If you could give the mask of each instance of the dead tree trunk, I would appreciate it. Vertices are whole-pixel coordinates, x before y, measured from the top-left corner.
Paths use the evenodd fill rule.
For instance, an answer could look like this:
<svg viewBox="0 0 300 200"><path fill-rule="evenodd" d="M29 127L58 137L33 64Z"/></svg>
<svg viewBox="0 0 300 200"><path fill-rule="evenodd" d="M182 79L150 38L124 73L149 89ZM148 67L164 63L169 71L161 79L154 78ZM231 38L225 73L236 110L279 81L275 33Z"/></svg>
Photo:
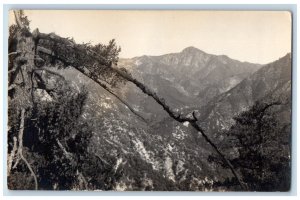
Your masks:
<svg viewBox="0 0 300 200"><path fill-rule="evenodd" d="M16 156L11 158L9 168L14 161L15 163L13 167L15 169L20 160L24 161L26 165L34 179L35 185L35 189L38 189L38 184L36 175L32 168L30 164L23 154L23 139L25 115L25 111L29 109L32 105L31 95L32 89L31 76L32 72L35 68L35 43L33 39L24 26L21 21L19 12L16 11L14 12L17 24L19 27L15 35L16 43L14 43L16 51L15 58L12 67L14 69L10 69L11 73L9 73L9 81L8 85L9 91L9 101L12 100L16 102L19 107L20 119L20 124L18 137L14 137L15 143L18 143L17 152ZM15 149L15 145L11 153L13 156Z"/></svg>

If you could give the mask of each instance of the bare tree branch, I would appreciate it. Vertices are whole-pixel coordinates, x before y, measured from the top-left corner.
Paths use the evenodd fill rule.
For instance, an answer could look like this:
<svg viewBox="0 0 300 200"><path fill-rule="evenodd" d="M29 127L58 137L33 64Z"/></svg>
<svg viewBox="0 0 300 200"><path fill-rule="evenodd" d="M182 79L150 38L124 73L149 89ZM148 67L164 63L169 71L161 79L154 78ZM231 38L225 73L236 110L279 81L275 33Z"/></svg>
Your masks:
<svg viewBox="0 0 300 200"><path fill-rule="evenodd" d="M56 141L59 147L63 152L63 153L69 161L74 162L74 158L72 154L73 153L69 153L58 139L56 139ZM77 173L79 180L82 180L84 183L85 189L88 190L88 183L82 173L77 169L76 173Z"/></svg>
<svg viewBox="0 0 300 200"><path fill-rule="evenodd" d="M22 153L23 143L22 141L24 128L24 119L25 109L22 109L21 114L21 121L19 130L18 139L19 142L17 155L17 157L18 155L17 160L14 166L12 167L15 168L16 168L19 162L20 158L20 153Z"/></svg>
<svg viewBox="0 0 300 200"><path fill-rule="evenodd" d="M38 184L36 175L33 170L31 166L27 160L23 155L24 154L19 155L21 156L21 158L25 163L30 171L32 176L33 176L35 183L35 190L38 190Z"/></svg>
<svg viewBox="0 0 300 200"><path fill-rule="evenodd" d="M24 127L25 115L25 111L24 107L21 111L21 119L19 132L18 137L18 142L19 142L17 155L18 157L16 162L13 168L16 168L18 164L20 159L24 161L26 165L34 179L35 185L35 190L39 189L38 188L38 183L36 175L33 170L31 166L25 157L24 158L23 151L23 139Z"/></svg>
<svg viewBox="0 0 300 200"><path fill-rule="evenodd" d="M13 139L14 145L13 143L13 148L11 152L8 157L8 167L7 165L8 170L7 174L9 177L10 173L10 172L12 168L12 164L15 157L15 156L17 149L17 139L14 135Z"/></svg>
<svg viewBox="0 0 300 200"><path fill-rule="evenodd" d="M67 158L68 159L73 161L73 157L71 153L67 152L67 151L62 144L57 138L56 141L58 145L63 152L64 154Z"/></svg>

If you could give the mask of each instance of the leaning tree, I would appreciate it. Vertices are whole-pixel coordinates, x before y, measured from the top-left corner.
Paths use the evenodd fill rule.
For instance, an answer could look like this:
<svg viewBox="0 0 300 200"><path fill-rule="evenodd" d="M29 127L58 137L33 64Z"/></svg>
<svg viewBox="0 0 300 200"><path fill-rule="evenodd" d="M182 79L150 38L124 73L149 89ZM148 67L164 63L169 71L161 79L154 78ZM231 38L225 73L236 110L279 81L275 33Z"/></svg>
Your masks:
<svg viewBox="0 0 300 200"><path fill-rule="evenodd" d="M135 78L124 69L117 66L118 59L118 55L121 49L117 47L115 41L111 40L108 45L99 44L95 45L87 44L76 44L74 40L70 38L64 38L52 33L47 34L39 32L39 30L30 31L29 27L29 23L22 11L14 11L16 22L10 29L9 48L9 64L8 71L9 75L8 92L9 102L16 102L18 113L18 136L14 138L14 146L9 154L11 158L11 162L18 162L13 159L23 160L27 165L33 175L35 174L26 159L22 154L24 121L26 112L34 106L34 98L38 91L42 91L50 97L55 98L56 91L56 87L50 87L43 75L46 72L50 74L55 74L50 68L54 66L61 68L73 68L95 82L123 103L129 110L140 118L145 121L145 119L127 103L114 93L113 89L119 84L130 82L140 89L143 93L154 99L164 110L173 119L180 123L189 122L196 131L192 134L197 141L199 132L203 137L212 147L220 157L225 165L229 168L243 190L246 190L245 184L240 180L239 176L230 162L198 124L197 114L194 112L187 114L181 113L170 107L166 101L141 82ZM58 144L62 149L62 145Z"/></svg>

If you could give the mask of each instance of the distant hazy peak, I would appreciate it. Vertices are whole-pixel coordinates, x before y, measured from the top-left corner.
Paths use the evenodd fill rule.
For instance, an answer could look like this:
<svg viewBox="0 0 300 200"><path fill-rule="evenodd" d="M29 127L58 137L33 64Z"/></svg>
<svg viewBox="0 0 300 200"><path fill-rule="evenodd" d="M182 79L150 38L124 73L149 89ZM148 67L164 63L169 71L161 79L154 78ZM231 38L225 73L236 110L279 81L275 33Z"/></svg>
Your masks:
<svg viewBox="0 0 300 200"><path fill-rule="evenodd" d="M205 52L195 47L191 46L189 47L187 47L182 50L181 53L193 53L194 52L205 53Z"/></svg>

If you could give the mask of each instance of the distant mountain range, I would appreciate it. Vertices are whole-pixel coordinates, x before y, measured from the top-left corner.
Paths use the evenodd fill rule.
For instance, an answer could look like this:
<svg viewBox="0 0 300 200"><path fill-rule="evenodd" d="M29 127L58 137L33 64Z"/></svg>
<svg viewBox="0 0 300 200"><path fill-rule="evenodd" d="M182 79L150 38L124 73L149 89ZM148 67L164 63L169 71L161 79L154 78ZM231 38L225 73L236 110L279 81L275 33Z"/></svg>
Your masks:
<svg viewBox="0 0 300 200"><path fill-rule="evenodd" d="M234 87L244 79L261 67L261 65L237 61L223 55L219 56L208 54L194 47L189 47L178 53L175 53L158 56L147 56L137 57L130 59L121 59L118 65L126 68L136 77L155 91L169 103L173 108L184 109L191 107L200 107L207 104L211 100L218 95L227 91ZM146 114L151 113L154 115L149 118L157 119L161 119L161 116L165 116L161 109L156 107L156 103L142 94L135 88L130 86L124 96L129 102L139 108L143 108Z"/></svg>
<svg viewBox="0 0 300 200"><path fill-rule="evenodd" d="M213 152L212 148L199 136L197 140L190 134L193 130L188 123L181 124L166 115L160 106L128 82L125 86L121 86L115 91L121 96L135 109L148 120L148 124L143 122L129 111L126 107L104 90L87 78L72 69L62 71L77 89L86 84L89 91L89 97L82 119L94 124L94 134L90 150L99 156L105 161L106 157L111 156L117 158L117 162L114 166L116 170L122 170L122 175L116 185L116 190L219 190L223 188L212 187L215 182L222 181L231 176L230 171L207 161L208 156ZM201 125L212 138L214 133L228 128L233 124L232 117L249 108L257 100L269 101L273 99L280 100L285 103L278 112L283 120L289 121L291 110L290 106L291 96L291 58L290 53L278 60L266 65L255 64L233 60L226 56L211 55L193 47L189 47L180 52L159 56L145 56L128 59L121 59L118 65L125 68L136 78L163 97L169 105L180 110L184 113L193 110L198 110L200 114L199 119Z"/></svg>

